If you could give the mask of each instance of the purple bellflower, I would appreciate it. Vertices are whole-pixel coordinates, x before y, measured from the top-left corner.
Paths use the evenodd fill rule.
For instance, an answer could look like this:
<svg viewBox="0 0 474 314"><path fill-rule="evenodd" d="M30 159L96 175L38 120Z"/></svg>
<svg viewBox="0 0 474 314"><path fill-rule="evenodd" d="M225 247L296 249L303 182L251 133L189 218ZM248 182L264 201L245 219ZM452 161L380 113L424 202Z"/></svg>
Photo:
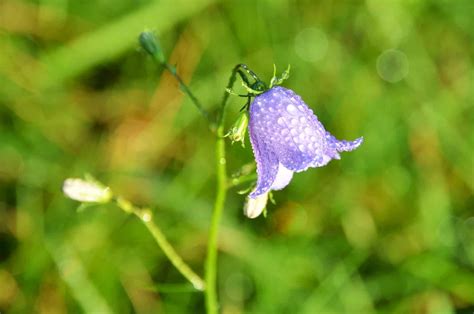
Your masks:
<svg viewBox="0 0 474 314"><path fill-rule="evenodd" d="M340 159L339 152L355 150L362 142L362 137L352 141L339 140L325 130L324 126L319 122L316 116L300 97L291 90L277 86L255 97L250 106L249 135L257 165L258 178L256 187L249 195L249 200L262 198L266 198L266 194L272 190L280 190L287 186L291 180L294 172L301 172L310 167L321 167L327 164L331 159ZM252 214L248 217L254 218L259 215L263 208Z"/></svg>

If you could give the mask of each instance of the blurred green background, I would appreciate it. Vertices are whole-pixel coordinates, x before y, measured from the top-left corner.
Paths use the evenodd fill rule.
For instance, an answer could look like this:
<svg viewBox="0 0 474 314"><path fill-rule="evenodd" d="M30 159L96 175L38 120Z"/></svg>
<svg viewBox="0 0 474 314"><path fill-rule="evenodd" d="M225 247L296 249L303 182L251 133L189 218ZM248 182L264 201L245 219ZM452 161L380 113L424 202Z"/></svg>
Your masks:
<svg viewBox="0 0 474 314"><path fill-rule="evenodd" d="M331 133L342 139L366 138L361 148L326 166L297 174L285 190L275 193L276 205L270 205L267 219L247 220L242 213L244 197L235 193L246 185L230 190L220 231L218 285L222 313L472 313L474 309L474 143L473 76L474 2L470 0L265 1L161 0L74 1L62 0L1 0L0 5L0 312L22 313L111 312L124 313L201 313L205 310L202 293L193 292L156 245L144 226L112 205L96 207L77 213L78 203L65 198L61 193L62 180L89 172L137 204L152 205L156 221L185 260L202 275L214 190L214 139L203 120L169 74L158 68L138 46L137 35L147 27L157 31L167 56L210 111L217 109L233 65L244 62L268 82L275 63L281 71L291 63L291 78L283 84L303 97ZM228 144L230 174L253 161L249 142L245 148ZM244 101L232 96L228 118L229 126Z"/></svg>

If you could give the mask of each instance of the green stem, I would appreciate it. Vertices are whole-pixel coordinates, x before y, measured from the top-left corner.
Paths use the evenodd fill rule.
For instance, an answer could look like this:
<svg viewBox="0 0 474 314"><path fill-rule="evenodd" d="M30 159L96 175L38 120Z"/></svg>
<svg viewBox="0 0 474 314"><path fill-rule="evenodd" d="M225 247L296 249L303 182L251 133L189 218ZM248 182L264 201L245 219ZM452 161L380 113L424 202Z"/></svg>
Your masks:
<svg viewBox="0 0 474 314"><path fill-rule="evenodd" d="M179 84L180 87L183 92L188 95L192 102L207 121L210 122L210 118L208 113L204 108L200 102L185 83L176 71L176 69L168 63L166 62L161 62L162 66L172 75L173 75ZM155 58L156 62L160 62L160 61Z"/></svg>
<svg viewBox="0 0 474 314"><path fill-rule="evenodd" d="M195 96L177 73L176 68L169 64L164 54L158 39L152 31L146 30L139 34L138 40L141 46L153 59L157 64L162 66L176 79L179 84L181 90L186 94L187 94L193 103L199 111L208 122L211 122L208 112L204 108L200 102Z"/></svg>
<svg viewBox="0 0 474 314"><path fill-rule="evenodd" d="M205 292L206 305L207 313L214 314L218 312L217 293L216 288L217 254L218 231L226 196L226 184L227 180L226 171L225 144L223 136L224 134L222 126L218 126L217 131L216 156L215 154L216 161L217 183L216 196L212 216L209 235L205 272L206 289Z"/></svg>
<svg viewBox="0 0 474 314"><path fill-rule="evenodd" d="M168 241L158 226L154 223L151 210L146 208L139 208L127 200L120 197L115 200L118 207L128 213L132 213L138 217L142 221L166 256L181 274L198 290L202 291L205 287L205 283L182 259Z"/></svg>
<svg viewBox="0 0 474 314"><path fill-rule="evenodd" d="M257 178L257 175L255 174L247 174L249 175L245 175L234 178L229 179L227 183L228 188L230 188L246 183L250 182L254 182Z"/></svg>
<svg viewBox="0 0 474 314"><path fill-rule="evenodd" d="M223 97L217 123L216 133L217 137L215 151L215 161L217 182L216 185L216 195L209 233L207 255L205 267L205 276L206 288L205 293L206 309L208 314L214 314L218 313L218 305L216 281L217 267L218 231L226 197L227 183L225 146L224 133L225 107L230 94L226 91L232 88L240 69L243 65L237 65L233 70Z"/></svg>

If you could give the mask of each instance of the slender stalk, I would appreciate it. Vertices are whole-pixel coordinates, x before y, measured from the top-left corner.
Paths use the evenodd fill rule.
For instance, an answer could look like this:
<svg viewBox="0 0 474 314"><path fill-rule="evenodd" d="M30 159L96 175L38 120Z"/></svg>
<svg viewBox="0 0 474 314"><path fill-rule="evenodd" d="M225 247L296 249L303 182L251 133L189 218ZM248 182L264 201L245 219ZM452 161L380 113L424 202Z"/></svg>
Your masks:
<svg viewBox="0 0 474 314"><path fill-rule="evenodd" d="M208 113L204 108L200 102L185 83L176 71L176 69L168 63L166 62L161 62L162 66L177 80L182 91L189 96L189 97L193 103L197 108L199 111L208 122L210 122L210 118Z"/></svg>
<svg viewBox="0 0 474 314"><path fill-rule="evenodd" d="M200 102L195 96L177 73L176 68L169 64L161 48L159 41L156 37L154 33L150 31L145 31L140 34L138 39L141 46L153 59L156 63L162 66L176 79L179 84L180 88L184 93L188 95L192 102L207 121L210 122L210 117L208 113L204 108Z"/></svg>
<svg viewBox="0 0 474 314"><path fill-rule="evenodd" d="M166 256L181 274L198 290L202 291L205 287L205 283L182 259L168 241L158 226L154 223L151 210L147 208L139 208L127 200L119 197L114 200L118 206L118 207L128 213L132 213L140 219L152 235L158 245L162 250Z"/></svg>
<svg viewBox="0 0 474 314"><path fill-rule="evenodd" d="M216 176L217 180L216 185L216 196L211 221L208 242L207 255L205 267L205 276L206 288L205 293L206 309L208 314L214 314L218 313L218 305L216 281L217 267L217 250L219 225L224 207L226 197L227 183L226 158L224 134L225 107L230 94L225 91L222 101L217 122L215 156ZM227 86L226 90L231 89L234 83L242 65L237 65L233 70Z"/></svg>
<svg viewBox="0 0 474 314"><path fill-rule="evenodd" d="M206 305L207 313L214 314L218 312L216 280L217 266L217 248L219 224L222 214L226 197L227 181L226 168L225 147L223 126L219 125L217 129L217 139L215 156L216 160L217 184L215 201L212 216L209 234L205 272L206 289L205 292Z"/></svg>
<svg viewBox="0 0 474 314"><path fill-rule="evenodd" d="M248 174L250 175L245 175L234 178L229 179L227 183L228 188L230 188L246 183L250 182L254 182L257 178L257 175L255 174Z"/></svg>

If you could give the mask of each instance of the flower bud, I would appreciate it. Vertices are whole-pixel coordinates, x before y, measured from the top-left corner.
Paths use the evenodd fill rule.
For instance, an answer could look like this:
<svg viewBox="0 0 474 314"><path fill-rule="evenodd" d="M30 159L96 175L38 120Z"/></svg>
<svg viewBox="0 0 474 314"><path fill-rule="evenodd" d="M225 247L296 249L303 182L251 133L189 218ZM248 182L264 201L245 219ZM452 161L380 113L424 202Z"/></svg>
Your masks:
<svg viewBox="0 0 474 314"><path fill-rule="evenodd" d="M86 180L78 178L69 178L64 181L63 188L63 193L69 198L78 201L86 203L106 203L110 201L112 197L112 193L109 187L104 186L98 182L91 179Z"/></svg>
<svg viewBox="0 0 474 314"><path fill-rule="evenodd" d="M139 42L141 46L144 50L158 61L161 63L165 63L165 58L162 50L158 41L152 31L145 31L139 34Z"/></svg>
<svg viewBox="0 0 474 314"><path fill-rule="evenodd" d="M241 113L232 127L226 135L227 136L229 137L232 142L241 142L243 147L245 142L245 137L249 120L248 112L246 111L245 111Z"/></svg>
<svg viewBox="0 0 474 314"><path fill-rule="evenodd" d="M264 193L264 194L258 196L254 198L248 197L244 206L244 213L247 217L252 219L257 217L263 212L266 207L266 206L268 199L268 193Z"/></svg>

